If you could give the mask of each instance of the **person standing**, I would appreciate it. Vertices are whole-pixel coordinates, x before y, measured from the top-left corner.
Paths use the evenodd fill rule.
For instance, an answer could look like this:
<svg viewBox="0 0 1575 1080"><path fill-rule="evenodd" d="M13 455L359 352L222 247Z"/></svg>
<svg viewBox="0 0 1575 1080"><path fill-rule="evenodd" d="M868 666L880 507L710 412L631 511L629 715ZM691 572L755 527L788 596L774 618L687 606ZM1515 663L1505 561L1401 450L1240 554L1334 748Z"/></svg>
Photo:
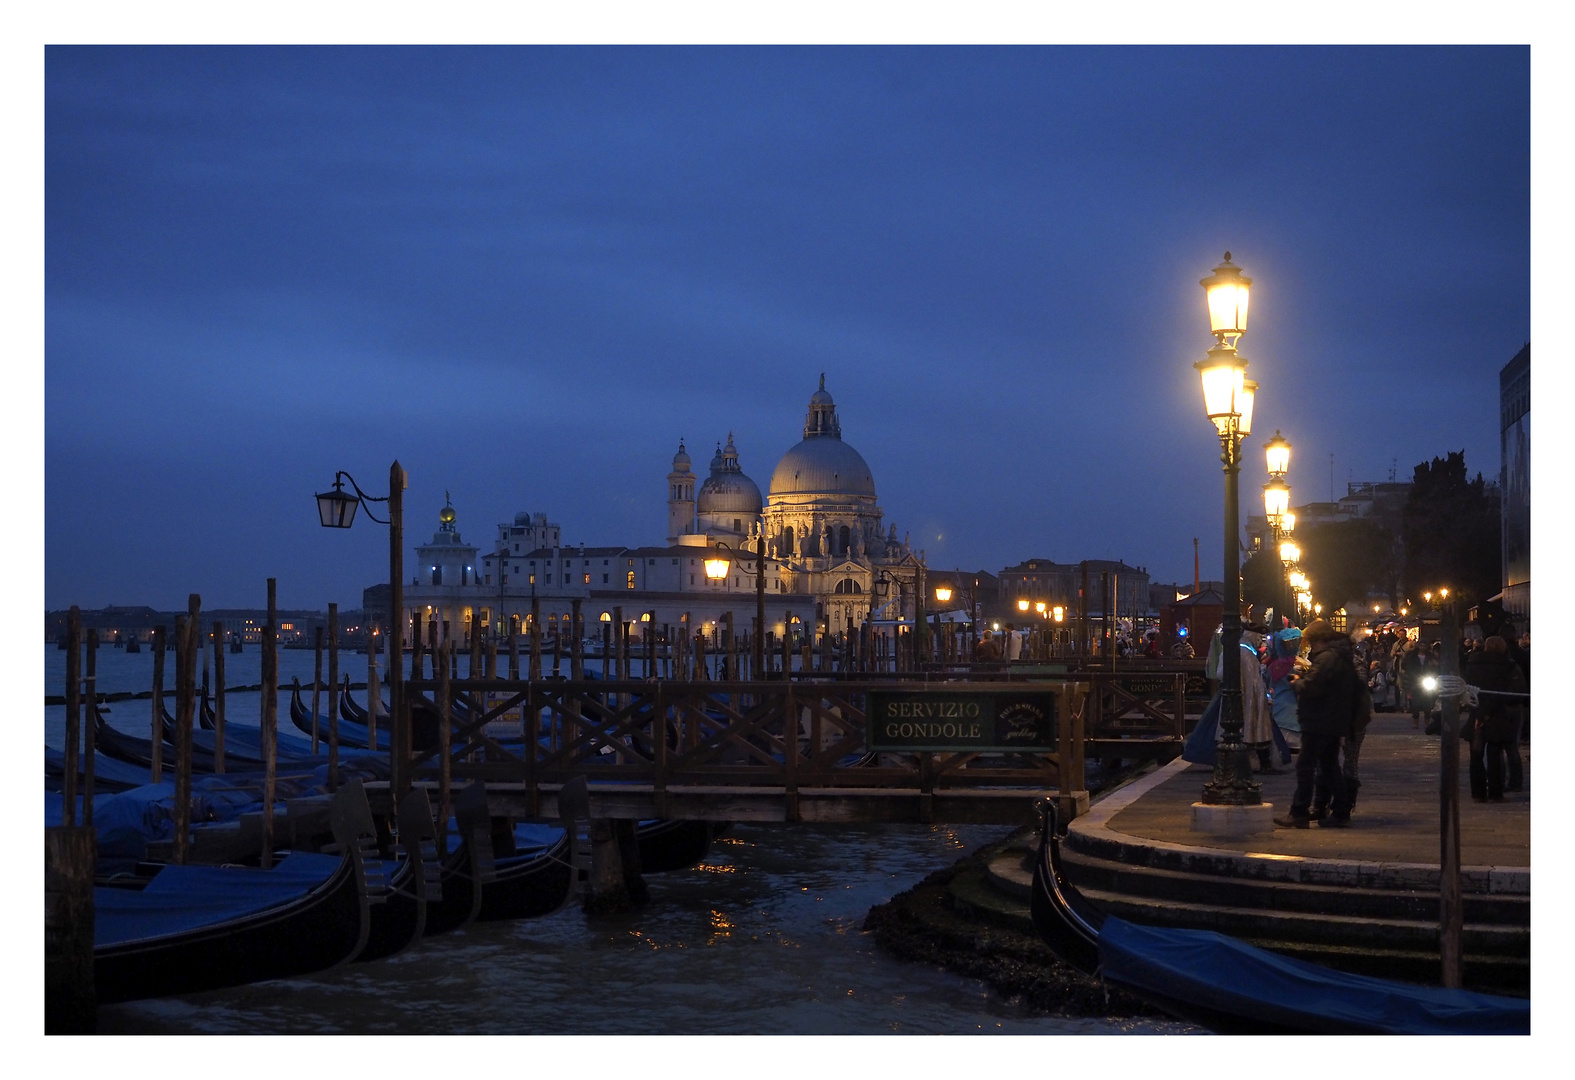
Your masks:
<svg viewBox="0 0 1575 1080"><path fill-rule="evenodd" d="M1293 682L1301 731L1301 747L1296 764L1297 784L1287 816L1274 818L1276 826L1307 829L1311 820L1310 810L1320 770L1330 786L1329 814L1319 822L1321 827L1347 827L1350 823L1350 801L1340 762L1341 739L1352 734L1359 678L1354 666L1351 640L1318 618L1302 632L1311 653L1311 669Z"/></svg>
<svg viewBox="0 0 1575 1080"><path fill-rule="evenodd" d="M1505 767L1507 761L1519 762L1517 744L1524 699L1498 696L1492 692L1523 694L1527 692L1527 683L1519 668L1509 656L1507 642L1502 637L1492 636L1484 641L1482 650L1474 655L1464 674L1466 682L1481 691L1478 705L1472 709L1471 747L1469 773L1472 798L1477 801L1502 801L1506 787Z"/></svg>

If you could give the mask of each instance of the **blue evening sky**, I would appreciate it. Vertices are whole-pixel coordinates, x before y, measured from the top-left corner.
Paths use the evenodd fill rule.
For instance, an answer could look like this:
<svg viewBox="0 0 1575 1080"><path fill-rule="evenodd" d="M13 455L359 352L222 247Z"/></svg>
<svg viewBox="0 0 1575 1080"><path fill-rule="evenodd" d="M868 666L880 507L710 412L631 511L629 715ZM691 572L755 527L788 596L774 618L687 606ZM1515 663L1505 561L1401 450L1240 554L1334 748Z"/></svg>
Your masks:
<svg viewBox="0 0 1575 1080"><path fill-rule="evenodd" d="M681 435L702 472L716 442L734 432L744 470L764 488L777 458L799 438L807 399L824 371L848 440L870 462L883 510L936 567L998 568L1025 558L1123 558L1163 580L1192 580L1192 538L1202 538L1204 577L1219 577L1221 472L1193 366L1211 343L1199 283L1227 249L1256 283L1244 352L1261 387L1243 483L1243 512L1261 504L1262 442L1278 428L1293 442L1293 503L1325 499L1351 481L1405 478L1418 461L1463 448L1471 470L1498 474L1497 371L1530 338L1530 72L1526 47L165 48L53 47L45 55L45 604L118 604L260 606L271 575L284 607L359 606L361 588L386 578L387 533L365 521L347 533L320 529L311 497L341 468L382 494L395 456L408 468L407 539L429 536L449 490L465 537L484 546L516 510L545 511L572 544L660 544L666 532L665 475Z"/></svg>

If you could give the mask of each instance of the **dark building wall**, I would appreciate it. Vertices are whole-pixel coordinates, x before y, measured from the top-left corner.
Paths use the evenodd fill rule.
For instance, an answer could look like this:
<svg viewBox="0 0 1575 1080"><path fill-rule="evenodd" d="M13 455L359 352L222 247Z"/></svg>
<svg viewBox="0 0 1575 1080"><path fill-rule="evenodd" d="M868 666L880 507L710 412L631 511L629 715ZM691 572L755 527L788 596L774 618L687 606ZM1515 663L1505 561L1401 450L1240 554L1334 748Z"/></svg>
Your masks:
<svg viewBox="0 0 1575 1080"><path fill-rule="evenodd" d="M1528 344L1500 370L1501 460L1501 538L1505 611L1525 619L1529 618L1530 596L1531 544L1529 412L1530 408L1530 348Z"/></svg>

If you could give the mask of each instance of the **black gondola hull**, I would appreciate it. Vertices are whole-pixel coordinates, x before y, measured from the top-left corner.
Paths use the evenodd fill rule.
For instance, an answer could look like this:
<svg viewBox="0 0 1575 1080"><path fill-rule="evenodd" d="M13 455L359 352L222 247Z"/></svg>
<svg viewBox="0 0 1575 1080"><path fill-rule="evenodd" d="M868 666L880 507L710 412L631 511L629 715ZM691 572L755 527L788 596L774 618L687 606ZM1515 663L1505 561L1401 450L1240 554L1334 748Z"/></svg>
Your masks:
<svg viewBox="0 0 1575 1080"><path fill-rule="evenodd" d="M324 970L352 958L360 944L364 902L358 890L354 864L348 857L322 886L297 901L247 918L233 920L178 935L96 949L94 960L95 989L100 1004L213 990L269 979L298 976Z"/></svg>

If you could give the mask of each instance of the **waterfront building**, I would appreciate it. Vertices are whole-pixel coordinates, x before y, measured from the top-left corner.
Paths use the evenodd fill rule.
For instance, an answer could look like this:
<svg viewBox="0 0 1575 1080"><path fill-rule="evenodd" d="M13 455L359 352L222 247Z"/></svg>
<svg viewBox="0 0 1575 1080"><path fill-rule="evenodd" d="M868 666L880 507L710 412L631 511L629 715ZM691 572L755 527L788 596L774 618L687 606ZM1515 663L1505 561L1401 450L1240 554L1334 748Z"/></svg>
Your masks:
<svg viewBox="0 0 1575 1080"><path fill-rule="evenodd" d="M1502 606L1519 633L1530 630L1530 583L1531 535L1529 425L1530 393L1529 341L1500 371L1501 489Z"/></svg>
<svg viewBox="0 0 1575 1080"><path fill-rule="evenodd" d="M544 630L566 629L577 600L590 638L598 633L593 624L619 617L635 626L714 628L730 616L740 634L752 625L755 609L757 551L764 536L767 630L781 635L790 624L838 635L866 623L911 620L923 573L923 552L914 552L892 524L884 530L872 472L862 456L842 438L836 406L822 378L810 401L801 439L776 464L766 497L743 470L733 433L717 448L703 481L696 473L685 442L681 439L666 480L666 545L563 547L560 526L541 513L517 513L511 523L501 524L489 551L463 541L454 507L446 502L430 542L416 546L415 571L404 590L405 616L437 623L443 639L467 642L473 626L501 635L525 627L534 603L541 613ZM715 581L707 576L704 563L718 554L723 543L732 552L728 574Z"/></svg>
<svg viewBox="0 0 1575 1080"><path fill-rule="evenodd" d="M1146 568L1130 566L1122 560L1086 560L1064 563L1039 557L1003 568L998 575L992 612L999 612L1001 617L1010 619L1017 610L1017 601L1024 599L1030 601L1030 611L1041 601L1049 607L1061 606L1070 620L1080 611L1079 600L1086 581L1086 611L1091 618L1103 618L1107 602L1103 575L1109 575L1109 603L1112 614L1118 618L1140 622L1151 619L1155 613L1150 594L1150 578Z"/></svg>

